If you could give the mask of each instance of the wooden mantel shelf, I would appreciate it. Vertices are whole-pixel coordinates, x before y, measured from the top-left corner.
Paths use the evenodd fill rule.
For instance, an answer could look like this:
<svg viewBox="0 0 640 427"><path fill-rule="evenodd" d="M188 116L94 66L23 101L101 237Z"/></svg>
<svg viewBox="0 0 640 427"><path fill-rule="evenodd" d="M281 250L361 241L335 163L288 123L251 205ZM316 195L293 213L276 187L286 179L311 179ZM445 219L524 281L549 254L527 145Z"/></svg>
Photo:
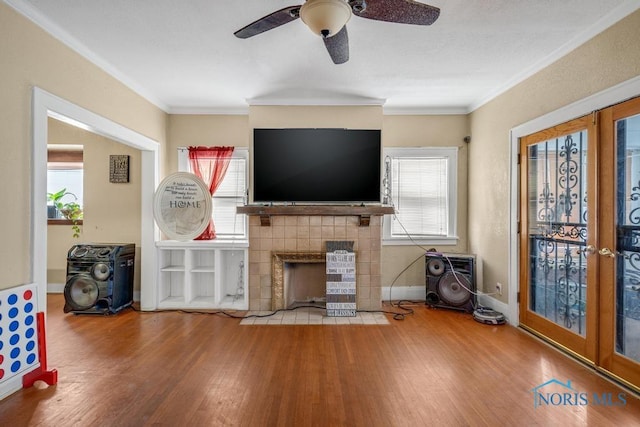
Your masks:
<svg viewBox="0 0 640 427"><path fill-rule="evenodd" d="M256 215L260 216L261 226L270 226L271 222L269 217L278 215L295 216L355 216L359 217L359 226L368 226L372 215L394 214L394 208L390 206L383 206L379 205L365 206L333 205L290 205L286 206L282 205L271 206L257 205L237 206L237 213L241 213L249 215Z"/></svg>

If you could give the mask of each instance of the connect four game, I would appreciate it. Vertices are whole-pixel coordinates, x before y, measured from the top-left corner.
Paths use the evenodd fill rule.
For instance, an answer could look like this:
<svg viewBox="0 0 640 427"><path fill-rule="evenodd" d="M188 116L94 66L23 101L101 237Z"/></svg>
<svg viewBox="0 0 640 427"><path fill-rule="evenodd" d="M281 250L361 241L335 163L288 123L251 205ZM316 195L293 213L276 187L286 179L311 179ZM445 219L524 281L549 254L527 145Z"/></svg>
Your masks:
<svg viewBox="0 0 640 427"><path fill-rule="evenodd" d="M38 363L37 295L35 285L26 285L0 291L0 383L12 378L17 375L32 370Z"/></svg>

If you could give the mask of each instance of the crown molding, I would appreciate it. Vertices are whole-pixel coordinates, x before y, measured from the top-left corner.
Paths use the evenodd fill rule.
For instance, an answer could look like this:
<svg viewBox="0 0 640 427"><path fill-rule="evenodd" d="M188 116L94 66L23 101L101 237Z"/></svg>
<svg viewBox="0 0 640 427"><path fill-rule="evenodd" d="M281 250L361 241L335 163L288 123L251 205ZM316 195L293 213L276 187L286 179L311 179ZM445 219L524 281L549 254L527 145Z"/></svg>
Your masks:
<svg viewBox="0 0 640 427"><path fill-rule="evenodd" d="M322 97L311 96L307 99L303 98L283 97L250 98L246 100L249 106L383 106L387 100L384 99L348 96Z"/></svg>
<svg viewBox="0 0 640 427"><path fill-rule="evenodd" d="M6 4L12 8L59 41L98 67L143 98L167 113L170 108L152 93L124 74L116 67L94 52L92 50L61 27L49 19L32 6L26 2L21 0L3 0Z"/></svg>
<svg viewBox="0 0 640 427"><path fill-rule="evenodd" d="M460 115L465 115L470 112L469 108L464 106L456 107L404 107L400 106L396 107L386 106L382 108L384 115Z"/></svg>
<svg viewBox="0 0 640 427"><path fill-rule="evenodd" d="M101 69L140 96L168 114L204 114L237 115L248 114L248 106L365 106L369 105L382 106L385 115L448 115L469 114L539 72L640 8L640 3L636 0L628 0L602 17L598 22L587 28L573 39L557 49L545 58L507 81L468 106L452 107L431 107L385 106L387 99L382 99L352 96L326 96L302 98L269 96L246 99L247 106L196 107L178 106L169 106L137 82L122 73L119 69L97 54L84 44L45 16L25 0L1 0L6 4L65 45Z"/></svg>
<svg viewBox="0 0 640 427"><path fill-rule="evenodd" d="M506 81L505 84L491 91L470 106L469 112L472 112L501 95L525 80L529 78L550 65L593 38L640 8L640 2L637 0L628 0L602 17L593 25L587 28L571 40L552 52L551 54L522 72L517 74L512 78Z"/></svg>
<svg viewBox="0 0 640 427"><path fill-rule="evenodd" d="M189 107L185 106L183 107L170 107L167 112L168 114L183 115L249 115L249 106L236 106L204 107Z"/></svg>

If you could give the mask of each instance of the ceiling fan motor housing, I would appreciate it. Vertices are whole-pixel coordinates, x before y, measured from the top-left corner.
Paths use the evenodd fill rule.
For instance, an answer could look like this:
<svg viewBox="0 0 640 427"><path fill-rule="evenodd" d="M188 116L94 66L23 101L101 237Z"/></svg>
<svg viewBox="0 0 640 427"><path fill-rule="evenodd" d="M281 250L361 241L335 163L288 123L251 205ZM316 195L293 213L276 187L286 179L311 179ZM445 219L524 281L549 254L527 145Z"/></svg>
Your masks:
<svg viewBox="0 0 640 427"><path fill-rule="evenodd" d="M313 33L325 37L330 37L338 33L351 18L351 7L343 0L307 0L300 9L300 17L305 24L310 28Z"/></svg>
<svg viewBox="0 0 640 427"><path fill-rule="evenodd" d="M366 4L365 0L349 0L349 4L353 11L357 13L363 12L366 8Z"/></svg>
<svg viewBox="0 0 640 427"><path fill-rule="evenodd" d="M290 6L275 11L247 25L234 33L236 37L246 39L289 23L300 18L311 30L315 34L321 36L328 52L334 64L343 64L349 60L349 39L346 25L352 15L365 19L403 24L422 25L430 25L438 19L440 12L439 8L412 0L308 0L301 5Z"/></svg>

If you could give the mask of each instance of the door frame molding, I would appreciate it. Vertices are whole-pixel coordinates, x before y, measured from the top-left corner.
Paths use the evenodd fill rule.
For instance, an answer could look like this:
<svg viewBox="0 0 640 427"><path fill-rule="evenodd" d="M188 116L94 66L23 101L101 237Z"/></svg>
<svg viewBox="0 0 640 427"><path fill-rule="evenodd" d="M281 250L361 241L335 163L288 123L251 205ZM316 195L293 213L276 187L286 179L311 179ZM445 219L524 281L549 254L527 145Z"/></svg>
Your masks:
<svg viewBox="0 0 640 427"><path fill-rule="evenodd" d="M46 312L47 273L46 264L47 248L46 176L47 162L48 118L52 117L66 123L114 140L141 151L141 240L140 247L141 263L141 299L142 309L155 309L152 304L155 300L155 276L156 256L155 245L159 232L153 220L152 201L157 184L160 164L159 157L160 144L154 140L86 109L37 87L33 87L32 96L32 158L31 163L32 194L31 203L31 281L38 286L38 308Z"/></svg>
<svg viewBox="0 0 640 427"><path fill-rule="evenodd" d="M509 133L510 143L509 147L510 167L509 173L510 177L509 236L509 279L508 306L505 314L513 325L519 325L519 305L517 299L517 294L519 290L519 239L518 230L519 208L519 139L524 136L555 126L590 113L627 100L635 97L640 96L640 75L548 113L512 128Z"/></svg>

